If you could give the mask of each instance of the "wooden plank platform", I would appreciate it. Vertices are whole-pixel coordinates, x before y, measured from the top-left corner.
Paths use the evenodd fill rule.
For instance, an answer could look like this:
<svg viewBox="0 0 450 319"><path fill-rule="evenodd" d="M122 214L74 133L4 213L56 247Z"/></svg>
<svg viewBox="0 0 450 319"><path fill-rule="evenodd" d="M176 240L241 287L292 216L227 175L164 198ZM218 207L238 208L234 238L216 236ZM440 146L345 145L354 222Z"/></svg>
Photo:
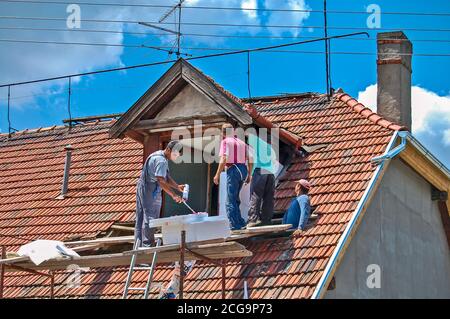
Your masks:
<svg viewBox="0 0 450 319"><path fill-rule="evenodd" d="M262 234L285 231L291 228L293 226L290 224L283 224L279 225L272 225L255 227L251 227L246 229L234 231L233 230L232 235L243 234L253 235Z"/></svg>
<svg viewBox="0 0 450 319"><path fill-rule="evenodd" d="M77 245L96 244L100 244L109 245L116 244L133 243L134 241L134 236L121 236L119 237L110 237L100 238L89 240L82 240L78 241L64 242L65 246L72 247Z"/></svg>
<svg viewBox="0 0 450 319"><path fill-rule="evenodd" d="M287 224L283 224L281 225L271 225L267 226L253 227L246 229L237 231L233 231L232 235L224 240L226 241L231 241L251 237L260 234L268 233L273 232L278 232L287 230L292 226ZM63 243L69 247L80 245L95 244L101 244L108 245L119 244L134 243L134 236L121 236L119 237L114 237L100 238L91 240L87 240L67 242ZM155 234L155 238L162 238L161 234Z"/></svg>
<svg viewBox="0 0 450 319"><path fill-rule="evenodd" d="M207 253L206 257L213 259L220 259L251 256L251 252L245 249L245 247L235 241L260 235L287 231L292 225L283 224L281 225L274 225L255 227L237 231L233 231L231 236L227 238L193 243L187 243L187 247L195 251L201 250ZM68 259L52 260L37 266L32 263L28 257L16 257L3 260L0 260L0 264L13 264L37 270L42 269L52 270L53 269L63 269L71 264L76 264L82 267L97 267L128 266L133 251L126 251L121 253L84 256L77 259ZM119 237L111 237L80 241L65 242L65 244L78 252L88 251L94 249L110 245L134 243L134 236L121 236ZM178 261L179 255L179 244L173 245L164 245L157 248L159 252L159 263ZM155 246L150 248L140 249L138 252L138 263L151 263L152 253L156 250ZM187 252L186 258L198 260L198 259ZM161 238L161 234L156 234L155 238ZM222 250L213 247L221 247L226 250Z"/></svg>
<svg viewBox="0 0 450 319"><path fill-rule="evenodd" d="M35 270L64 270L70 265L75 264L81 267L89 267L93 268L104 267L108 267L129 266L131 258L131 252L107 254L84 256L77 258L65 258L50 260L43 263L37 266L30 262L15 262L14 264L18 266ZM210 259L221 259L252 256L252 252L248 251L244 246L236 242L224 242L224 243L200 245L190 248L195 252L204 256ZM152 261L154 250L158 251L158 263L171 263L179 260L180 256L179 245L164 246L145 249L137 251L137 264L145 263L149 265ZM199 259L188 251L185 251L185 260L197 260ZM18 270L6 267L6 272L17 272Z"/></svg>

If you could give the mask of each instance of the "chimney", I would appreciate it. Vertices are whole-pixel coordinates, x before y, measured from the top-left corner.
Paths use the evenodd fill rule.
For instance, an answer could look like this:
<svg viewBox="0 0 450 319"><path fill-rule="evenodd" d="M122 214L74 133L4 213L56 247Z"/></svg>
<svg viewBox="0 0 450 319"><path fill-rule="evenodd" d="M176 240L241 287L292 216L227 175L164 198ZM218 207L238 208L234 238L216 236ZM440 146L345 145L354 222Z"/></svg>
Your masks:
<svg viewBox="0 0 450 319"><path fill-rule="evenodd" d="M378 33L377 38L377 49L378 53L377 66L378 89L377 96L377 113L381 116L388 120L406 127L411 131L411 76L412 70L411 66L412 52L412 44L402 31Z"/></svg>
<svg viewBox="0 0 450 319"><path fill-rule="evenodd" d="M70 171L71 160L71 156L73 149L71 145L68 145L64 148L66 152L65 166L64 169L63 182L62 186L61 193L57 198L58 199L64 199L68 191L68 187Z"/></svg>

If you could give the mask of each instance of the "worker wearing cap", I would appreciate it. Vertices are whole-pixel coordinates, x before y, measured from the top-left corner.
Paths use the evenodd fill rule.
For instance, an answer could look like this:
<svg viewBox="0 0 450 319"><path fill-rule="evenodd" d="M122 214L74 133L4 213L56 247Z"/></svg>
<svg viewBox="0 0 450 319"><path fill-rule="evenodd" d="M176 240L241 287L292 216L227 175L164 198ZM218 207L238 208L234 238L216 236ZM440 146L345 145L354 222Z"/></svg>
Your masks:
<svg viewBox="0 0 450 319"><path fill-rule="evenodd" d="M154 245L154 229L149 228L149 223L151 219L159 218L162 202L162 196L161 191L163 190L172 197L175 202L182 203L182 198L176 193L183 191L185 185L179 185L170 177L169 172L168 159L175 161L180 155L182 145L177 141L171 141L164 150L160 150L153 153L147 158L144 165L139 179L137 184L136 193L136 212L135 235L135 240L139 240L140 246L144 246L148 247Z"/></svg>
<svg viewBox="0 0 450 319"><path fill-rule="evenodd" d="M288 209L283 218L283 224L291 224L294 229L305 230L311 211L310 200L308 195L311 185L306 179L301 179L296 182L295 188L295 192L297 197L293 199Z"/></svg>
<svg viewBox="0 0 450 319"><path fill-rule="evenodd" d="M219 186L220 174L226 167L227 187L226 212L231 226L231 230L238 230L243 229L246 225L246 221L242 218L240 210L240 192L244 183L250 183L251 179L252 165L252 157L250 156L248 147L245 142L238 138L233 127L229 123L222 126L223 141L221 141L219 154L220 160L218 168L214 178L214 183Z"/></svg>

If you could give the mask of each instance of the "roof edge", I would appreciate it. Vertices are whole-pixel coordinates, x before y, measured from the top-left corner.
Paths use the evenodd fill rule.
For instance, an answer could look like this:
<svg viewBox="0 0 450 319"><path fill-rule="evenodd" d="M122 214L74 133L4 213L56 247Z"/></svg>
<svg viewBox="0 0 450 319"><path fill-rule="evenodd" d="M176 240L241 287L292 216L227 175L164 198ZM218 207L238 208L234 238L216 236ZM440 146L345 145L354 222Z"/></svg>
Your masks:
<svg viewBox="0 0 450 319"><path fill-rule="evenodd" d="M317 285L316 286L311 299L322 299L326 292L327 287L339 265L359 225L361 220L367 209L376 190L377 190L383 176L389 165L390 161L383 161L378 164L361 199L360 199L356 208L352 215L350 220L341 236L337 245L333 252ZM389 143L384 151L383 155L387 155L394 147L399 134L397 130L392 136Z"/></svg>
<svg viewBox="0 0 450 319"><path fill-rule="evenodd" d="M340 93L336 95L337 99L345 103L357 113L363 116L375 124L394 131L408 131L408 129L404 126L399 125L385 119L381 116L367 107L362 104L348 94L346 93Z"/></svg>
<svg viewBox="0 0 450 319"><path fill-rule="evenodd" d="M443 163L432 153L418 140L414 137L414 135L408 132L406 136L407 139L413 146L416 149L430 161L436 168L440 170L450 179L450 169Z"/></svg>

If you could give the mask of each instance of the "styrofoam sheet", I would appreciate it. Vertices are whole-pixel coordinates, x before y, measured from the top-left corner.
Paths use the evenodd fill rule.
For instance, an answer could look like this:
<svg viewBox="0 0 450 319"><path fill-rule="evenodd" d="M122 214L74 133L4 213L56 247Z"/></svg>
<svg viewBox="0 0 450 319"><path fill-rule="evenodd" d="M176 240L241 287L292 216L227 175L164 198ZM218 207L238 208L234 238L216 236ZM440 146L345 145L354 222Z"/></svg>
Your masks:
<svg viewBox="0 0 450 319"><path fill-rule="evenodd" d="M172 244L179 244L181 241L181 231L186 230L186 241L187 243L191 242L204 241L216 239L225 239L231 235L229 222L227 218L223 216L218 216L210 217L205 213L201 214L194 214L179 216L174 216L166 218L157 219L150 221L150 227L162 227L162 232L163 242L165 245Z"/></svg>

